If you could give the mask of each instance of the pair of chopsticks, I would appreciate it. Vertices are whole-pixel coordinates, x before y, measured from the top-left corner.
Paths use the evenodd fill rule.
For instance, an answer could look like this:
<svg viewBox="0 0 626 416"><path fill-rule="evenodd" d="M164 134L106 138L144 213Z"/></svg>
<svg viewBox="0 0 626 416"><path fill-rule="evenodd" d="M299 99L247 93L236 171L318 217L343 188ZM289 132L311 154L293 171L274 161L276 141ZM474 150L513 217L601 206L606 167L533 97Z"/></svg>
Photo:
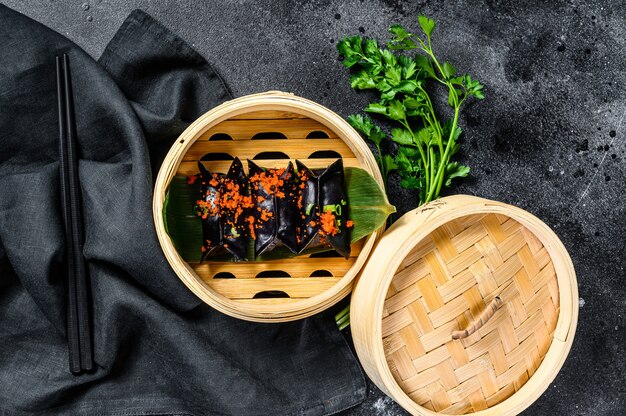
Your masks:
<svg viewBox="0 0 626 416"><path fill-rule="evenodd" d="M82 251L84 242L82 215L80 200L80 186L78 176L78 166L76 132L70 71L68 56L64 53L62 57L56 56L56 73L59 121L60 155L62 206L66 244L67 284L67 324L70 370L73 374L79 374L93 369L92 337L89 310L89 296L87 271Z"/></svg>

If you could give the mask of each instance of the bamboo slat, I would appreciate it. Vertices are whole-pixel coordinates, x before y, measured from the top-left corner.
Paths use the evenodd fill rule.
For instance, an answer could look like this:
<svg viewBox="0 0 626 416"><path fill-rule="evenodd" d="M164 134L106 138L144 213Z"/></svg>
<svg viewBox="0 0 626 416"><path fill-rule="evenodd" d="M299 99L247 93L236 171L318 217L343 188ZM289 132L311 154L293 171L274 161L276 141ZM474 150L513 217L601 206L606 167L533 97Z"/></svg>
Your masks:
<svg viewBox="0 0 626 416"><path fill-rule="evenodd" d="M217 273L231 273L238 279L255 279L259 273L278 272L284 272L293 278L307 278L317 271L325 271L330 273L335 277L343 276L352 266L353 262L342 258L327 258L323 259L315 258L291 258L293 259L278 260L262 262L208 262L201 264L191 264L199 277L206 281L213 278Z"/></svg>
<svg viewBox="0 0 626 416"><path fill-rule="evenodd" d="M523 210L503 204L469 196L446 197L406 214L391 227L377 244L360 277L351 300L351 329L357 353L371 380L414 415L471 414L483 416L515 415L527 407L546 389L561 367L572 344L577 318L577 291L575 274L569 255L558 238L544 223Z"/></svg>
<svg viewBox="0 0 626 416"><path fill-rule="evenodd" d="M236 141L232 140L195 142L183 157L183 161L198 161L205 155L211 153L223 153L238 157L243 160L246 159L253 159L259 154L270 151L275 152L281 152L289 156L294 159L308 159L315 151L333 151L338 153L342 157L353 158L354 154L344 141L337 139L322 139L318 140L304 139L274 140L270 139L263 140L246 140Z"/></svg>
<svg viewBox="0 0 626 416"><path fill-rule="evenodd" d="M313 102L286 93L270 92L232 100L206 113L185 130L170 150L159 172L155 186L153 212L158 238L168 261L181 280L202 300L222 312L241 319L262 322L281 322L303 318L328 308L350 293L355 276L364 263L381 231L374 232L371 236L352 245L351 257L347 259L332 257L301 257L260 262L207 262L203 264L188 264L177 253L165 231L162 210L166 189L175 174L190 175L198 173L197 162L205 157L210 159L201 162L213 172L226 172L233 157L252 159L266 152L281 152L290 160L300 159L311 168L324 168L334 161L333 152L343 158L345 166L361 167L370 173L382 187L383 181L373 155L358 133L335 113ZM262 167L284 167L289 161L274 153L257 160ZM253 298L262 291L267 296L289 296L291 297Z"/></svg>
<svg viewBox="0 0 626 416"><path fill-rule="evenodd" d="M212 289L231 299L251 299L260 292L271 291L278 291L286 293L291 298L309 298L333 287L341 278L323 277L321 278L298 279L284 278L267 278L245 279L209 279L205 281Z"/></svg>
<svg viewBox="0 0 626 416"><path fill-rule="evenodd" d="M238 117L247 117L244 119L238 119L234 117L224 121L210 128L198 137L198 142L203 142L212 138L216 134L226 134L236 141L241 140L249 140L259 133L279 133L289 139L305 139L311 132L323 132L330 138L336 139L338 136L332 129L325 125L302 114L296 118L291 117L292 112L275 112L277 118L268 119L266 115L259 119L254 118L255 111L242 114ZM277 135L274 137L281 137Z"/></svg>
<svg viewBox="0 0 626 416"><path fill-rule="evenodd" d="M205 161L201 162L209 171L214 172L223 173L227 172L233 160L229 159L227 160L219 160ZM299 160L311 169L319 169L327 167L337 159L325 158L304 159ZM265 159L255 161L261 166L267 168L279 168L287 166L289 160L294 164L296 159ZM177 174L187 176L197 174L198 170L197 161L182 161L178 167ZM361 163L354 157L343 158L344 167L360 167ZM248 170L248 166L245 162L243 165L246 174Z"/></svg>

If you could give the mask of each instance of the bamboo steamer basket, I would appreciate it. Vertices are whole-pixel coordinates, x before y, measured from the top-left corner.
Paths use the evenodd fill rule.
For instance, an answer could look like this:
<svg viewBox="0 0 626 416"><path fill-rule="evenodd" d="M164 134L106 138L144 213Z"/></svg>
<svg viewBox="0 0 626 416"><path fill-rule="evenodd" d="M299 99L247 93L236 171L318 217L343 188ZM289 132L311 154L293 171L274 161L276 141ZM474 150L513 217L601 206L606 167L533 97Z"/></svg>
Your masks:
<svg viewBox="0 0 626 416"><path fill-rule="evenodd" d="M471 414L478 416L501 416L518 414L533 403L547 388L561 368L573 342L578 312L578 297L575 273L568 253L556 235L539 219L519 208L471 196L453 196L434 201L406 214L391 227L378 242L360 276L351 299L351 329L358 357L367 373L377 386L414 415ZM456 332L465 338L453 340L451 335Z"/></svg>
<svg viewBox="0 0 626 416"><path fill-rule="evenodd" d="M183 132L168 153L160 169L155 185L153 213L158 239L170 265L186 286L202 300L219 311L237 318L259 322L280 322L300 319L327 309L351 292L354 278L364 263L382 229L351 246L351 258L331 257L299 256L295 258L260 262L220 262L188 263L179 255L166 232L162 210L168 186L175 175L190 175L198 173L197 161L211 159L201 162L212 171L226 173L234 156L241 158L247 171L246 159L253 159L263 167L284 167L289 160L301 159L309 168L325 168L338 157L342 158L345 166L359 167L367 171L382 187L383 180L373 155L358 133L338 115L326 108L309 100L281 92L269 92L247 96L229 101L204 114ZM258 298L259 294L272 296L277 293L284 297Z"/></svg>

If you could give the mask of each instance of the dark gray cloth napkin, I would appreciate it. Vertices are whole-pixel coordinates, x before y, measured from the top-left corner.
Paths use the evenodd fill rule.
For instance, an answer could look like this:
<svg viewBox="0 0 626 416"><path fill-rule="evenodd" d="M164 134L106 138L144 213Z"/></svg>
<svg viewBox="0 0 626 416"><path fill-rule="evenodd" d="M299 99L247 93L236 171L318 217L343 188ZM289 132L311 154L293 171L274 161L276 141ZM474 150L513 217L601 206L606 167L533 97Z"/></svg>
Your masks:
<svg viewBox="0 0 626 416"><path fill-rule="evenodd" d="M137 10L128 17L97 63L67 38L0 4L0 414L142 415L153 414L314 415L332 413L359 403L365 396L365 382L359 366L329 313L287 324L256 324L230 318L200 303L182 284L166 262L157 241L151 216L152 178L172 141L193 119L231 96L223 81L200 55L146 14ZM80 157L79 169L85 224L85 255L91 282L96 372L73 377L68 369L65 308L64 242L61 211L55 73L55 54L68 53L71 63Z"/></svg>

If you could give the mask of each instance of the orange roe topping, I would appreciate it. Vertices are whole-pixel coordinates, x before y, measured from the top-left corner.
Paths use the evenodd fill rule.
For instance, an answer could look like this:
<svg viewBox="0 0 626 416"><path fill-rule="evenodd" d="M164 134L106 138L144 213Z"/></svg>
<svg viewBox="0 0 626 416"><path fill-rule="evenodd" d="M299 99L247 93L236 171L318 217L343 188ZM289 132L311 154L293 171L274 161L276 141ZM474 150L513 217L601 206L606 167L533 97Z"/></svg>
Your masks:
<svg viewBox="0 0 626 416"><path fill-rule="evenodd" d="M214 216L218 214L219 210L213 199L207 200L196 200L197 210L197 215L202 217L202 219L206 219L209 215ZM211 190L210 194L216 195L217 193Z"/></svg>
<svg viewBox="0 0 626 416"><path fill-rule="evenodd" d="M348 220L347 222L346 220L346 227L348 228L352 228L354 226L354 222L352 220Z"/></svg>
<svg viewBox="0 0 626 416"><path fill-rule="evenodd" d="M281 199L285 199L285 194L282 188L284 185L284 178L282 178L286 170L285 168L278 169L270 168L250 176L249 180L254 189L258 191L261 187L268 197L274 196ZM261 214L257 221L263 222L268 221L273 215L273 213L259 207L256 208ZM256 203L259 204L266 200L266 196L256 195Z"/></svg>
<svg viewBox="0 0 626 416"><path fill-rule="evenodd" d="M226 239L232 239L238 236L241 232L245 230L245 223L241 223L238 219L245 214L246 210L253 207L252 198L241 193L244 188L235 182L221 177L213 172L212 177L208 183L213 188L218 188L219 191L210 188L206 190L201 200L196 201L197 213L202 219L206 219L210 216L217 216L224 213L228 219L226 223L231 229L230 234L223 234ZM203 181L203 185L208 185Z"/></svg>
<svg viewBox="0 0 626 416"><path fill-rule="evenodd" d="M230 181L226 182L223 190L219 197L219 205L221 209L226 210L234 214L234 222L236 223L239 217L244 211L244 209L252 208L253 204L252 201L252 197L243 195L240 192L240 186Z"/></svg>
<svg viewBox="0 0 626 416"><path fill-rule="evenodd" d="M269 218L273 216L273 213L267 210L263 209L261 212L261 215L260 220L264 222L268 220Z"/></svg>
<svg viewBox="0 0 626 416"><path fill-rule="evenodd" d="M265 192L269 195L275 195L279 198L284 198L284 192L279 190L284 184L284 180L280 176L284 173L285 169L281 168L282 169L270 169L253 175L249 178L250 182L254 185L257 191L260 184L263 187Z"/></svg>
<svg viewBox="0 0 626 416"><path fill-rule="evenodd" d="M250 235L252 239L256 239L255 228L254 224L255 220L255 218L251 215L247 217L246 220L248 222L248 226L250 233Z"/></svg>
<svg viewBox="0 0 626 416"><path fill-rule="evenodd" d="M339 231L336 225L335 219L335 215L329 209L320 215L320 223L321 227L322 235L326 235L335 236Z"/></svg>

